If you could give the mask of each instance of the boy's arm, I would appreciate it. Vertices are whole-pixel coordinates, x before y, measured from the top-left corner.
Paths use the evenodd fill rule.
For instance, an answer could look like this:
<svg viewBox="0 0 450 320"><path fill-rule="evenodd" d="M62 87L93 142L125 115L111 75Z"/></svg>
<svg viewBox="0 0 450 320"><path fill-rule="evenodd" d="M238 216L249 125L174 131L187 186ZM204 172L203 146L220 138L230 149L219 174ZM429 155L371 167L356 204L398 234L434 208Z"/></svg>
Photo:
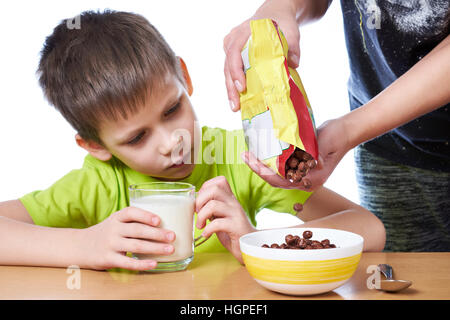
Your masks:
<svg viewBox="0 0 450 320"><path fill-rule="evenodd" d="M74 265L83 268L98 269L102 270L115 267L137 270L148 270L156 267L156 261L150 260L138 260L125 256L123 252L129 252L155 254L173 254L173 246L169 244L176 239L173 232L159 227L160 219L151 213L134 207L128 207L114 213L105 220L98 224L84 229L45 227L22 221L27 219L24 209L14 201L0 203L0 265L17 265L34 266L67 267Z"/></svg>
<svg viewBox="0 0 450 320"><path fill-rule="evenodd" d="M334 192L322 186L314 192L308 199L303 206L303 210L296 215L305 223L298 226L304 228L311 227L317 227L339 229L349 231L361 235L364 239L363 251L379 251L383 250L385 243L385 231L383 223L371 212Z"/></svg>
<svg viewBox="0 0 450 320"><path fill-rule="evenodd" d="M0 265L50 266L57 267L67 267L71 265L77 265L81 267L85 267L82 263L82 248L79 244L81 229L56 228L42 227L0 216Z"/></svg>
<svg viewBox="0 0 450 320"><path fill-rule="evenodd" d="M10 201L0 202L0 216L6 217L15 220L31 224L34 224L34 222L26 209L20 201L21 200L8 200Z"/></svg>
<svg viewBox="0 0 450 320"><path fill-rule="evenodd" d="M82 248L79 243L80 230L76 229L56 228L43 227L35 225L28 212L19 200L12 200L0 203L0 265L25 265L44 266L67 267L71 265L81 265L82 259Z"/></svg>

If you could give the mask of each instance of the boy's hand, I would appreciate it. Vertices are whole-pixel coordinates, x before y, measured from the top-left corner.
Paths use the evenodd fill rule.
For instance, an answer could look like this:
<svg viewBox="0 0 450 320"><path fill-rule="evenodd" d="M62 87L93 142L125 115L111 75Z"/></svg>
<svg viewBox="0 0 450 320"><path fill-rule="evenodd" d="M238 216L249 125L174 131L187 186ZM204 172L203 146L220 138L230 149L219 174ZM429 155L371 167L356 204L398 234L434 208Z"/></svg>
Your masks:
<svg viewBox="0 0 450 320"><path fill-rule="evenodd" d="M160 220L158 216L150 212L134 207L127 207L112 214L106 219L100 223L86 229L86 234L82 241L84 241L86 253L86 264L89 268L101 270L118 267L133 270L148 270L156 267L157 262L153 260L139 260L126 256L127 252L147 254L164 254L168 255L174 252L174 248L170 243L174 241L175 237L175 233L158 227Z"/></svg>
<svg viewBox="0 0 450 320"><path fill-rule="evenodd" d="M215 233L222 244L243 264L239 243L239 238L243 235L256 230L249 221L242 207L234 195L226 178L222 176L218 176L205 182L202 186L197 195L196 199L197 225L198 230L204 228L201 236L208 237ZM206 223L207 218L211 221L207 226Z"/></svg>
<svg viewBox="0 0 450 320"><path fill-rule="evenodd" d="M245 163L259 176L273 187L288 189L298 189L306 191L314 191L325 183L343 157L351 148L342 118L327 121L320 126L317 130L317 137L319 149L319 158L317 166L309 171L305 178L311 180L312 186L307 189L302 182L291 182L287 179L283 178L256 158L253 154L248 151L242 152L242 157Z"/></svg>

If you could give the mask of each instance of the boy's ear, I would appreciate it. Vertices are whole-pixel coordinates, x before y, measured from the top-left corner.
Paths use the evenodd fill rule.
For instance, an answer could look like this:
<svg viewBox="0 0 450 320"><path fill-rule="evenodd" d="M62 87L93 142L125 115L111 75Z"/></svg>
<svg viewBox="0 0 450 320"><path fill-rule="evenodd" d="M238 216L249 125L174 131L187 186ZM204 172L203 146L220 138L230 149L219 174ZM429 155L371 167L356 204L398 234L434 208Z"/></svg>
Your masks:
<svg viewBox="0 0 450 320"><path fill-rule="evenodd" d="M187 89L189 96L191 96L193 92L193 87L191 79L185 63L183 59L180 57L178 57L183 73L184 78L186 83Z"/></svg>
<svg viewBox="0 0 450 320"><path fill-rule="evenodd" d="M75 137L76 142L79 146L87 151L94 157L102 161L107 161L111 159L112 155L109 151L99 144L95 142L91 141L87 141L82 138L79 134L76 134Z"/></svg>

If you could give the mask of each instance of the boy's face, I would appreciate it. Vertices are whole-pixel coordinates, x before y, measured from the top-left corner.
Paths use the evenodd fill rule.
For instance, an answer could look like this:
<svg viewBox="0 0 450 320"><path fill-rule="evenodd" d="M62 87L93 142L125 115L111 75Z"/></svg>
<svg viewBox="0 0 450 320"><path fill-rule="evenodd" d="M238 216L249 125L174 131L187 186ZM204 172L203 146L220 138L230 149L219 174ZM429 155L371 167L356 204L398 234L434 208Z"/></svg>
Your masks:
<svg viewBox="0 0 450 320"><path fill-rule="evenodd" d="M163 88L152 91L144 106L135 113L130 113L127 119L120 119L116 121L104 121L99 130L99 135L104 144L106 151L120 160L132 169L146 175L165 180L180 180L191 174L195 166L194 139L200 136L200 130L186 88L175 76L171 75L166 78ZM182 158L185 163L178 166L173 165L180 163Z"/></svg>

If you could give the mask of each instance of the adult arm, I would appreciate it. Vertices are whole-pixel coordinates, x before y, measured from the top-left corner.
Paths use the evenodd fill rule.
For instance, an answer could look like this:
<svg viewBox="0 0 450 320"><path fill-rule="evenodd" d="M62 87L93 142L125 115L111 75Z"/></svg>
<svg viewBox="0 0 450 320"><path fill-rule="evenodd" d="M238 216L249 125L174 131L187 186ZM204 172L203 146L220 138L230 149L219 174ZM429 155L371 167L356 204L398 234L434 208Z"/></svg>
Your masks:
<svg viewBox="0 0 450 320"><path fill-rule="evenodd" d="M299 42L300 38L299 26L316 20L322 17L329 7L331 0L267 0L257 10L253 16L231 30L229 34L224 38L224 49L226 56L224 70L226 86L231 109L234 111L238 111L240 107L239 98L239 93L245 90L246 83L241 56L241 51L248 39L251 33L250 28L250 20L269 18L278 23L286 38L289 47L288 56L288 63L290 67L297 68L299 64L300 50Z"/></svg>
<svg viewBox="0 0 450 320"><path fill-rule="evenodd" d="M432 111L450 102L450 41L450 36L448 36L419 62L366 104L339 118L327 121L318 128L319 164L315 169L311 170L306 177L312 182L312 187L307 191L312 191L323 185L347 152L359 144L377 137L422 115ZM243 158L253 171L272 186L291 189L292 188L305 189L302 183L292 183L273 172L251 154L246 151Z"/></svg>

